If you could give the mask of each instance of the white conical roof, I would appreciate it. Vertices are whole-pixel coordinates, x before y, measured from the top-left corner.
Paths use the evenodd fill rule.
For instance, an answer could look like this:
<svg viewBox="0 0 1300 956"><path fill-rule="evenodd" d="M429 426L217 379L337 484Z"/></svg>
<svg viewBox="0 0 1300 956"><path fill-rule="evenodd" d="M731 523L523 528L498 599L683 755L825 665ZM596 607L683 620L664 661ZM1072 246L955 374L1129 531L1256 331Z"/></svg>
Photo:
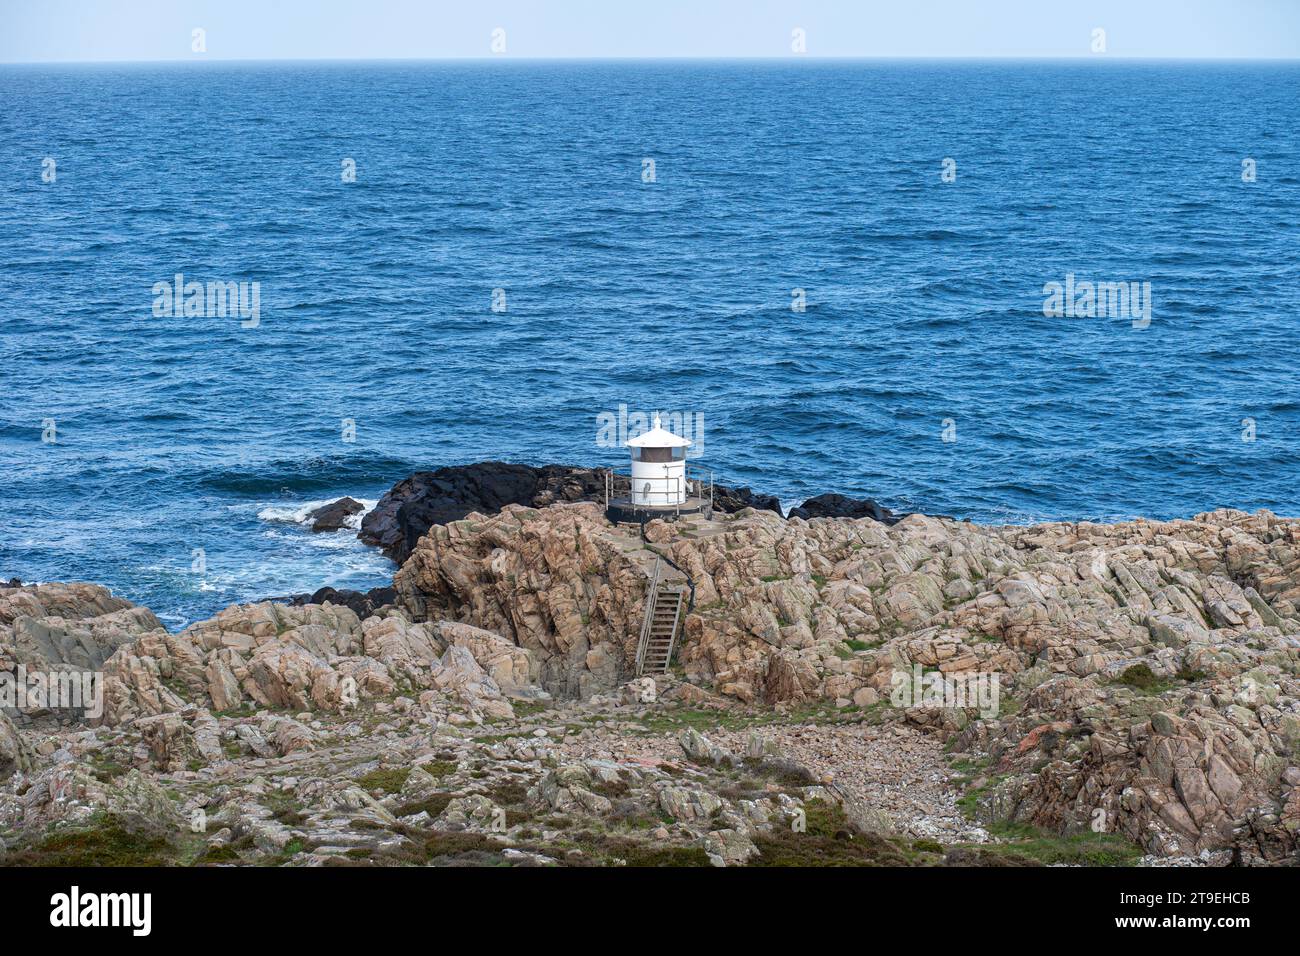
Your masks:
<svg viewBox="0 0 1300 956"><path fill-rule="evenodd" d="M653 428L627 441L625 446L632 447L668 448L690 446L692 442L662 428L660 416L656 413L653 423Z"/></svg>

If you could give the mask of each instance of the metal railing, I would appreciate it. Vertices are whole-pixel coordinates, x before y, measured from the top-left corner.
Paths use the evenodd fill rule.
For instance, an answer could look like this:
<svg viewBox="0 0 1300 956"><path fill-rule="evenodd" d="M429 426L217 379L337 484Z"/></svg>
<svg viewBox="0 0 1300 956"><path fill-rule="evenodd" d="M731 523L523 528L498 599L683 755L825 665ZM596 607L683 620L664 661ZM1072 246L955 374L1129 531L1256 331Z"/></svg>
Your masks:
<svg viewBox="0 0 1300 956"><path fill-rule="evenodd" d="M662 559L657 558L655 564L647 594L645 612L636 655L636 675L640 677L649 642L654 614L658 596L658 587L662 565Z"/></svg>
<svg viewBox="0 0 1300 956"><path fill-rule="evenodd" d="M655 491L647 481L641 492L641 498L652 498L658 494L664 497L664 506L675 505L674 512L679 514L682 501L691 496L693 486L696 498L705 499L706 481L707 477L707 498L710 514L713 508L713 475L711 470L692 467L688 464L684 466L684 475L651 479L656 482L672 482L667 488ZM612 467L605 470L605 508L609 507L611 500L617 498L621 489L626 486L629 504L636 508L633 480L629 467L625 472Z"/></svg>

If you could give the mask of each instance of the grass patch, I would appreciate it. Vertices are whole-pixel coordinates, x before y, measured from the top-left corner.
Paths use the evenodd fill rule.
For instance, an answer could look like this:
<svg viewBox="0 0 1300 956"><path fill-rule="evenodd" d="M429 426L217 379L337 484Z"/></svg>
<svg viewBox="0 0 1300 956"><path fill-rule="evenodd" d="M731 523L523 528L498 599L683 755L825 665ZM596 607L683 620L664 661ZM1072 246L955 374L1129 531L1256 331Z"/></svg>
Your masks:
<svg viewBox="0 0 1300 956"><path fill-rule="evenodd" d="M282 793L272 793L266 795L263 800L263 804L272 811L270 818L286 826L291 827L299 826L306 822L306 818L300 811L300 807L289 794Z"/></svg>
<svg viewBox="0 0 1300 956"><path fill-rule="evenodd" d="M808 769L794 761L780 757L768 757L762 759L744 758L742 762L745 768L752 773L766 778L788 788L799 788L817 785L819 782Z"/></svg>
<svg viewBox="0 0 1300 956"><path fill-rule="evenodd" d="M542 702L524 701L512 700L511 703L517 717L525 717L537 715L551 709L549 704Z"/></svg>
<svg viewBox="0 0 1300 956"><path fill-rule="evenodd" d="M991 757L986 756L977 758L962 758L949 761L951 768L959 773L974 775L988 768L992 761Z"/></svg>
<svg viewBox="0 0 1300 956"><path fill-rule="evenodd" d="M210 865L240 862L241 858L239 852L229 844L208 847L202 855L196 859L195 865Z"/></svg>
<svg viewBox="0 0 1300 956"><path fill-rule="evenodd" d="M110 783L116 778L127 774L130 768L121 763L102 751L95 751L88 756L88 768L93 776L102 783Z"/></svg>
<svg viewBox="0 0 1300 956"><path fill-rule="evenodd" d="M441 779L451 775L457 771L458 763L454 760L450 760L436 759L423 764L418 765L423 771L436 779Z"/></svg>
<svg viewBox="0 0 1300 956"><path fill-rule="evenodd" d="M1009 853L1028 858L1043 865L1071 865L1100 867L1133 866L1143 854L1141 848L1117 834L1087 831L1069 836L1059 836L1024 824L998 823L987 826L989 833L1005 842L981 845L983 849L994 854Z"/></svg>
<svg viewBox="0 0 1300 956"><path fill-rule="evenodd" d="M580 850L579 854L560 853L570 865L584 866L601 865L625 865L631 867L710 867L706 851L702 847L674 845L628 837L595 830L577 830L559 843L559 849Z"/></svg>
<svg viewBox="0 0 1300 956"><path fill-rule="evenodd" d="M424 840L423 847L423 856L430 861L440 857L455 856L470 852L486 852L499 853L502 847L482 834L466 832L449 832L439 831Z"/></svg>
<svg viewBox="0 0 1300 956"><path fill-rule="evenodd" d="M690 727L704 734L714 730L742 730L770 725L784 726L812 722L831 722L835 723L858 722L867 717L873 708L861 711L856 708L837 709L832 701L822 700L793 708L783 715L770 709L749 711L732 709L724 710L686 708L660 709L641 715L638 721L647 734L677 733Z"/></svg>
<svg viewBox="0 0 1300 956"><path fill-rule="evenodd" d="M1151 695L1158 695L1177 686L1174 681L1162 680L1157 677L1146 664L1139 663L1128 667L1113 683L1129 687L1142 694ZM1200 678L1180 678L1189 680L1204 678L1204 673L1189 670L1187 674L1200 674Z"/></svg>
<svg viewBox="0 0 1300 956"><path fill-rule="evenodd" d="M169 841L160 836L152 836L131 832L116 818L107 817L93 821L90 827L64 830L48 835L32 845L0 858L0 865L27 867L147 867L177 865L177 850Z"/></svg>
<svg viewBox="0 0 1300 956"><path fill-rule="evenodd" d="M488 790L486 796L499 806L508 807L522 804L526 801L528 788L522 781L505 781Z"/></svg>
<svg viewBox="0 0 1300 956"><path fill-rule="evenodd" d="M437 818L446 808L453 798L451 793L437 793L423 799L409 802L398 807L394 812L395 816L402 817L415 815L423 811L428 813L431 818Z"/></svg>
<svg viewBox="0 0 1300 956"><path fill-rule="evenodd" d="M377 769L357 778L357 784L367 791L378 791L388 794L392 794L400 792L411 772L410 768L394 768L392 769Z"/></svg>
<svg viewBox="0 0 1300 956"><path fill-rule="evenodd" d="M287 863L295 856L307 850L307 844L299 838L292 838L277 854L269 855L258 861L259 865L272 867L281 866Z"/></svg>
<svg viewBox="0 0 1300 956"><path fill-rule="evenodd" d="M840 807L818 800L805 802L806 832L797 832L785 826L778 826L770 833L760 834L753 839L760 855L750 860L748 866L777 867L911 866L916 862L916 851L903 842L875 834L865 833L853 827Z"/></svg>
<svg viewBox="0 0 1300 956"><path fill-rule="evenodd" d="M977 819L980 798L990 791L1005 778L1005 775L998 775L990 779L982 786L971 788L955 801L958 808L962 810L966 817L973 821Z"/></svg>
<svg viewBox="0 0 1300 956"><path fill-rule="evenodd" d="M616 853L630 867L707 867L711 865L705 850L700 847L667 846L630 843L627 848Z"/></svg>

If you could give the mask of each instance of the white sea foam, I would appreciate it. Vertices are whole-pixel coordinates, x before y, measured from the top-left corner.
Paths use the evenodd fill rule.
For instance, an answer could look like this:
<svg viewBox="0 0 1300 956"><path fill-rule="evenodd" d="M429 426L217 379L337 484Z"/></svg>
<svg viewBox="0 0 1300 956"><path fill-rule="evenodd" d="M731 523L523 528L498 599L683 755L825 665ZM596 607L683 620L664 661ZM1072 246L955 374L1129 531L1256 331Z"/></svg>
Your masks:
<svg viewBox="0 0 1300 956"><path fill-rule="evenodd" d="M262 507L257 513L257 517L263 521L286 523L309 526L308 517L315 510L338 500L336 497L294 504L279 504ZM354 531L359 530L364 516L377 505L377 500L369 499L355 499L363 505L364 510L346 518L344 522L346 528Z"/></svg>

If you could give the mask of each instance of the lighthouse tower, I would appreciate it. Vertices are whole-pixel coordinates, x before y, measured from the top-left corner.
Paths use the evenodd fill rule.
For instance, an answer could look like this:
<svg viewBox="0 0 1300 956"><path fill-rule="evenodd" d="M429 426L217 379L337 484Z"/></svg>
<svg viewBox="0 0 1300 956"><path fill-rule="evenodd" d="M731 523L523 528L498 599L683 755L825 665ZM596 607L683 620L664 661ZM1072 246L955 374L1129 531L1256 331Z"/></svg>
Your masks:
<svg viewBox="0 0 1300 956"><path fill-rule="evenodd" d="M660 416L656 413L652 429L626 442L631 451L631 502L639 506L679 506L687 501L685 450L692 442L662 428Z"/></svg>
<svg viewBox="0 0 1300 956"><path fill-rule="evenodd" d="M651 430L625 441L631 455L630 472L610 469L606 472L606 512L612 522L643 522L656 518L671 518L685 514L704 513L707 517L712 511L712 474L688 468L684 455L693 442L663 428L660 416L656 413Z"/></svg>

